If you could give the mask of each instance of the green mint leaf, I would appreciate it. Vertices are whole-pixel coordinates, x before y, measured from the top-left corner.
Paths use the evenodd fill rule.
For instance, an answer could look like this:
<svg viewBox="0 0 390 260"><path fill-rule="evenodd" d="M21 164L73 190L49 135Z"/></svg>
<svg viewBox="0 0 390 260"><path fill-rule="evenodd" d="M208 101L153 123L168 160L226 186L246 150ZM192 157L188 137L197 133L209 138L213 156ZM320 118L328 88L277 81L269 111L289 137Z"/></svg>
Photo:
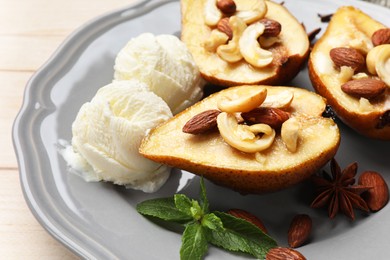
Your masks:
<svg viewBox="0 0 390 260"><path fill-rule="evenodd" d="M223 231L224 228L221 219L218 217L213 213L209 213L209 214L204 215L201 222L202 226L209 228L210 230L214 230Z"/></svg>
<svg viewBox="0 0 390 260"><path fill-rule="evenodd" d="M200 204L204 213L206 214L209 213L209 202L208 200L203 177L202 177L200 181Z"/></svg>
<svg viewBox="0 0 390 260"><path fill-rule="evenodd" d="M158 199L153 199L144 201L138 204L136 209L140 214L155 217L162 219L166 221L181 223L186 223L193 220L192 216L184 213L178 209L177 209L173 198L160 198Z"/></svg>
<svg viewBox="0 0 390 260"><path fill-rule="evenodd" d="M233 251L239 251L251 254L252 255L259 259L264 259L268 251L272 248L277 246L277 243L273 239L263 232L257 227L251 223L245 220L237 218L229 214L221 212L214 212L215 215L220 218L222 222L224 227L224 231L216 230L212 230L208 238L210 243L228 250Z"/></svg>
<svg viewBox="0 0 390 260"><path fill-rule="evenodd" d="M195 220L200 220L203 216L204 215L203 211L198 202L199 201L193 200L192 201L192 207L190 209L192 215Z"/></svg>
<svg viewBox="0 0 390 260"><path fill-rule="evenodd" d="M193 202L192 204L192 200L185 195L183 194L175 194L174 197L174 202L177 209L189 216L192 216L191 209Z"/></svg>
<svg viewBox="0 0 390 260"><path fill-rule="evenodd" d="M206 232L202 226L197 222L193 222L195 223L188 224L185 229L182 238L182 245L180 250L180 254L181 260L201 260L206 253L208 249L208 243L206 237Z"/></svg>

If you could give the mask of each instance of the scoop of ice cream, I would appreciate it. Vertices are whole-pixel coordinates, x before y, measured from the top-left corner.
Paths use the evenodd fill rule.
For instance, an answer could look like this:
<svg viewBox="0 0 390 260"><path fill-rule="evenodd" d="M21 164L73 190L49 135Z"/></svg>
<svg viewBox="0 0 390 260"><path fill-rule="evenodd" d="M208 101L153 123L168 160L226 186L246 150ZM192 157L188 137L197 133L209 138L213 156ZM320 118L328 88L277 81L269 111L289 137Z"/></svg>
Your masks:
<svg viewBox="0 0 390 260"><path fill-rule="evenodd" d="M149 129L153 128L172 117L172 113L166 103L159 97L149 90L145 83L135 80L128 81L117 81L99 89L94 98L90 102L83 104L72 126L72 145L75 152L85 159L94 170L88 173L96 176L85 176L86 179L110 181L116 184L124 185L147 192L154 192L163 185L169 176L170 168L147 159L141 156L138 151L141 141Z"/></svg>
<svg viewBox="0 0 390 260"><path fill-rule="evenodd" d="M201 76L192 56L183 42L173 35L161 35L155 36L150 33L144 33L135 38L131 39L126 45L118 54L115 61L115 67L114 80L122 80L137 79L149 85L150 90L163 99L171 109L172 113L175 114L190 106L199 100L203 94L203 87L205 83Z"/></svg>

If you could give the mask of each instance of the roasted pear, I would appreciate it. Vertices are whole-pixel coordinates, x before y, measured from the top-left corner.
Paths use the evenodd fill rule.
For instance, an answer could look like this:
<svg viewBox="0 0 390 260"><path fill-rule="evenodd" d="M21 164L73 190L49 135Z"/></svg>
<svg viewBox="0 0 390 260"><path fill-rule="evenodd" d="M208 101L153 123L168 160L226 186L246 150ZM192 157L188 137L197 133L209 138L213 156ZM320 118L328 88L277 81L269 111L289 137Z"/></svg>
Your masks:
<svg viewBox="0 0 390 260"><path fill-rule="evenodd" d="M181 40L186 44L193 56L203 77L213 84L224 86L231 86L253 84L280 85L295 77L308 56L309 44L308 37L303 27L297 20L284 6L270 1L258 0L181 0L182 23Z"/></svg>
<svg viewBox="0 0 390 260"><path fill-rule="evenodd" d="M309 59L309 72L310 78L316 91L325 98L342 121L361 134L371 138L390 140L390 36L390 29L354 7L340 7L333 16L324 34L314 46ZM387 38L389 42L379 40Z"/></svg>
<svg viewBox="0 0 390 260"><path fill-rule="evenodd" d="M185 170L204 177L215 183L243 193L261 193L279 190L298 183L307 178L314 172L326 164L335 154L338 148L340 139L339 129L332 119L323 117L322 114L326 106L324 98L313 92L302 89L290 87L251 85L244 85L225 89L213 94L180 113L170 120L154 129L144 138L139 150L142 155L152 160Z"/></svg>

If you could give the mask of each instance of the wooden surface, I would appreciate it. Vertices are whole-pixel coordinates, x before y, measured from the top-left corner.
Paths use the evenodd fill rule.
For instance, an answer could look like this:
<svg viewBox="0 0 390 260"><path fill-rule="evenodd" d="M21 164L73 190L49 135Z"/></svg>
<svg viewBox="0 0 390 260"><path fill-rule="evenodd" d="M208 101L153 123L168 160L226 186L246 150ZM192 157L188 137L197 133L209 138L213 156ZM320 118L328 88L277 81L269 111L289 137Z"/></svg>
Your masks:
<svg viewBox="0 0 390 260"><path fill-rule="evenodd" d="M69 34L89 20L107 12L130 5L137 0L68 0L64 1L56 0L0 0L0 136L0 259L78 259L71 252L47 233L35 219L27 206L22 193L19 180L17 163L13 148L11 134L12 124L22 102L24 89L27 82L32 75L52 54Z"/></svg>

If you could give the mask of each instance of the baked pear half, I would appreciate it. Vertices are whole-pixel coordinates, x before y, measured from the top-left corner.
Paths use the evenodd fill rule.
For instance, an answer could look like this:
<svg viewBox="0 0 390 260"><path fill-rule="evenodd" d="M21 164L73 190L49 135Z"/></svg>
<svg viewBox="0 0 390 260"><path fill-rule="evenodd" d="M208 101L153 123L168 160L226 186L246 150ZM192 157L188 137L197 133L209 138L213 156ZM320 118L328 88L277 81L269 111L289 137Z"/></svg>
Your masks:
<svg viewBox="0 0 390 260"><path fill-rule="evenodd" d="M149 159L197 174L219 185L224 186L243 193L262 193L280 190L300 182L326 164L335 154L339 146L340 138L339 129L332 119L323 117L322 114L326 106L324 98L313 92L307 90L291 87L255 85L244 85L224 89L205 98L151 131L143 140L139 150L142 155Z"/></svg>
<svg viewBox="0 0 390 260"><path fill-rule="evenodd" d="M315 90L326 99L341 120L359 133L370 138L390 140L390 29L354 7L345 6L338 9L332 18L324 34L314 46L309 59L309 75Z"/></svg>
<svg viewBox="0 0 390 260"><path fill-rule="evenodd" d="M203 77L212 84L223 86L232 86L254 84L281 85L295 77L308 56L309 44L308 36L300 22L283 6L274 2L262 0L181 0L182 27L181 39L187 46L200 70Z"/></svg>

